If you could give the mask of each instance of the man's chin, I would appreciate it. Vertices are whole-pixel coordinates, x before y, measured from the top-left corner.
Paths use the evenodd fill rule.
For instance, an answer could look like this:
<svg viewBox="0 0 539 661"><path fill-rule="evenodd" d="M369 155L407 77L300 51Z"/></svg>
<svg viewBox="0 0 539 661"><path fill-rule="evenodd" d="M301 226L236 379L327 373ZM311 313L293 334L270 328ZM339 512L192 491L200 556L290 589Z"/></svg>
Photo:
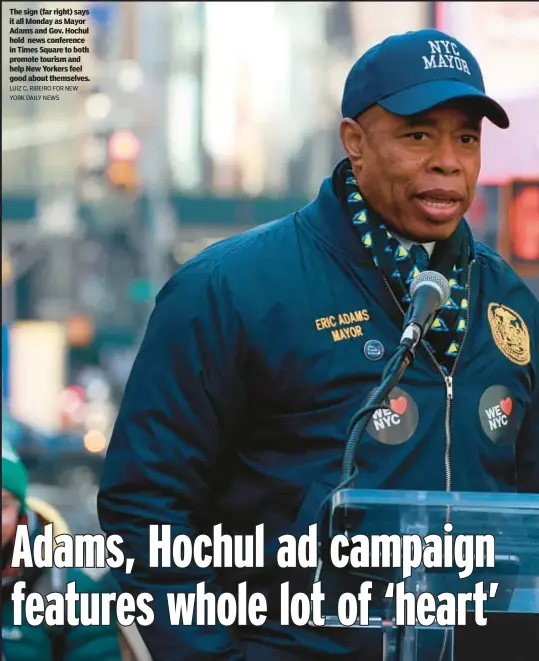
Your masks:
<svg viewBox="0 0 539 661"><path fill-rule="evenodd" d="M460 217L457 219L453 219L449 221L442 221L427 219L423 219L410 223L407 229L406 234L408 238L416 242L425 243L442 241L448 239L454 232L460 221Z"/></svg>

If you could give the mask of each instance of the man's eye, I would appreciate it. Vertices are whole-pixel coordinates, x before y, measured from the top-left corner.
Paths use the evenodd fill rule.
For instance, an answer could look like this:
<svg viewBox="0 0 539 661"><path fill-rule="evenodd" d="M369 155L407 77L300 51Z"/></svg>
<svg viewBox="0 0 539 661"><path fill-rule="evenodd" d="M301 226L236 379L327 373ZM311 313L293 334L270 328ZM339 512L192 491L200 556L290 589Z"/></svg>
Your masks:
<svg viewBox="0 0 539 661"><path fill-rule="evenodd" d="M478 142L478 138L476 136L470 135L465 135L461 136L461 141L465 144L473 144L477 142Z"/></svg>
<svg viewBox="0 0 539 661"><path fill-rule="evenodd" d="M413 132L407 135L410 137L414 140L417 141L421 141L428 136L425 132Z"/></svg>

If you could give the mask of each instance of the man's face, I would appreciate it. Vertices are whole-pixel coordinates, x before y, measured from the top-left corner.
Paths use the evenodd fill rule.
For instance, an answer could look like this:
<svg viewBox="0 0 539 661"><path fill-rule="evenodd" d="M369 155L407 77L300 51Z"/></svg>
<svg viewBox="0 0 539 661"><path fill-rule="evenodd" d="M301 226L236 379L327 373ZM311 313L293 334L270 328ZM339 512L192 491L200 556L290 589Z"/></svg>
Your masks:
<svg viewBox="0 0 539 661"><path fill-rule="evenodd" d="M9 492L3 489L2 492L2 548L3 548L12 541L15 535L20 514L20 503L18 499Z"/></svg>
<svg viewBox="0 0 539 661"><path fill-rule="evenodd" d="M377 105L367 110L357 121L344 119L341 126L341 137L352 164L361 191L370 205L379 213L396 232L421 242L443 240L451 235L473 200L481 163L480 145L481 131L481 119L463 102L453 102L421 114L408 117L396 116Z"/></svg>

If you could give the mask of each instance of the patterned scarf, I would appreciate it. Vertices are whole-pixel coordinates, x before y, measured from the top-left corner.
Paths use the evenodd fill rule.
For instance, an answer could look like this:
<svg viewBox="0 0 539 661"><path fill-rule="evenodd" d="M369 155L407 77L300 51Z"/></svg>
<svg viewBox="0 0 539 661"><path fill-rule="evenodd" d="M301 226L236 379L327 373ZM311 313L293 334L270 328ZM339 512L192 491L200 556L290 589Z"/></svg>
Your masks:
<svg viewBox="0 0 539 661"><path fill-rule="evenodd" d="M470 246L467 225L463 219L449 239L437 243L429 264L427 268L441 273L448 279L451 289L450 299L435 318L431 327L425 338L425 344L440 366L446 376L451 375L468 323L468 266L470 259ZM417 277L421 271L426 269L415 256L415 251L405 249L388 229L384 222L373 210L368 207L360 192L349 161L345 159L336 170L336 181L342 202L349 213L362 242L371 255L375 264L381 271L398 301L406 314L410 302L409 287L413 279Z"/></svg>

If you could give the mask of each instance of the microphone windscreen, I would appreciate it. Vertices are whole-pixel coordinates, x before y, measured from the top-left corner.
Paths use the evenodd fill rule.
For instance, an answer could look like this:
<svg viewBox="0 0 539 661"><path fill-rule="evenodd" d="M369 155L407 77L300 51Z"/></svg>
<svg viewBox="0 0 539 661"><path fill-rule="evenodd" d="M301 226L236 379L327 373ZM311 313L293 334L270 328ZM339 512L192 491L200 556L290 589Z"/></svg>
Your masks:
<svg viewBox="0 0 539 661"><path fill-rule="evenodd" d="M448 301L450 297L450 286L448 280L440 273L436 271L424 271L417 276L412 282L410 286L410 294L412 298L419 287L427 285L434 286L439 290L441 300L440 307L444 306Z"/></svg>

